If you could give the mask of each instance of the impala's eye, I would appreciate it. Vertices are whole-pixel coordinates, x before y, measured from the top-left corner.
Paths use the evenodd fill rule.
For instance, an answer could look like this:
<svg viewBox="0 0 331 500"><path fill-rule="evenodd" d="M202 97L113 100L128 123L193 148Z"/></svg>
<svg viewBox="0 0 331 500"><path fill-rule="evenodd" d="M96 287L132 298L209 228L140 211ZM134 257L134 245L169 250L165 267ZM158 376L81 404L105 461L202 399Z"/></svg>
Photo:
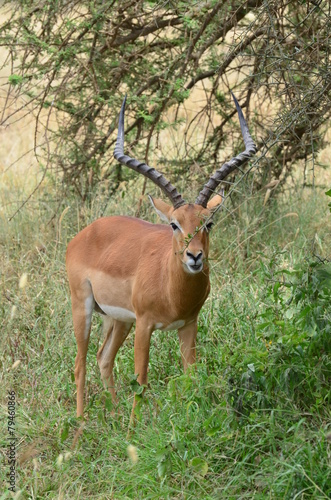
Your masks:
<svg viewBox="0 0 331 500"><path fill-rule="evenodd" d="M212 228L214 223L212 222L208 222L210 223L207 223L205 227L206 227L207 232L209 232Z"/></svg>
<svg viewBox="0 0 331 500"><path fill-rule="evenodd" d="M176 224L172 222L171 224L170 222L170 225L174 231L178 230L179 229L177 225Z"/></svg>

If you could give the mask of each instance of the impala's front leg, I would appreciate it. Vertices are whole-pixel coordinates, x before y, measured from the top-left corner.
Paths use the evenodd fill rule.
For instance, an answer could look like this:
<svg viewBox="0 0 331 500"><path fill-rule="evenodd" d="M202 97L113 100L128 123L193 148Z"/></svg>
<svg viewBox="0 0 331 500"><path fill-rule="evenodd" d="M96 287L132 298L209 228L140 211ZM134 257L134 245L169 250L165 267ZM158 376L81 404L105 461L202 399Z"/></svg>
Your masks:
<svg viewBox="0 0 331 500"><path fill-rule="evenodd" d="M137 381L141 385L147 385L147 377L149 357L149 353L151 336L153 331L153 327L148 323L142 319L137 318L134 348L135 370L135 374L138 375ZM134 398L133 406L131 416L130 423L134 423L134 410L137 403L136 398Z"/></svg>
<svg viewBox="0 0 331 500"><path fill-rule="evenodd" d="M181 355L184 367L184 371L186 371L188 366L194 364L196 360L196 348L197 326L197 319L191 323L183 327L178 330L178 334L180 343Z"/></svg>

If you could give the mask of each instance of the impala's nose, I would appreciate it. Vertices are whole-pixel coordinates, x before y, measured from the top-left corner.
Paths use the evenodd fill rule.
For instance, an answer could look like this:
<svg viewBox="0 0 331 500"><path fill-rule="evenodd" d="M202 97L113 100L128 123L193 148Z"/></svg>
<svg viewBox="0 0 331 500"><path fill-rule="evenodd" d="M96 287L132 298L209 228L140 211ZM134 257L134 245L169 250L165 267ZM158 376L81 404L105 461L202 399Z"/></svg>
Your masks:
<svg viewBox="0 0 331 500"><path fill-rule="evenodd" d="M190 273L197 273L201 271L203 267L202 256L203 258L203 252L199 250L197 254L192 253L191 251L187 250L186 253L187 258L186 264L187 268Z"/></svg>
<svg viewBox="0 0 331 500"><path fill-rule="evenodd" d="M192 259L196 262L198 262L199 258L200 260L202 256L202 251L200 251L195 255L189 251L188 252L188 249L186 253L188 257Z"/></svg>

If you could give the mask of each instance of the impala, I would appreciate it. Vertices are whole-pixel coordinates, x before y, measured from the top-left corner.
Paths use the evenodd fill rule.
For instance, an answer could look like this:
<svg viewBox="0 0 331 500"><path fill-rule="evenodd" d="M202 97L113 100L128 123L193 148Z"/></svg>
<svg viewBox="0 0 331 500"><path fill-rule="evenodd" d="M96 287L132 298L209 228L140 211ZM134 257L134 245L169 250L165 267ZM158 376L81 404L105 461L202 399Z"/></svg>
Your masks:
<svg viewBox="0 0 331 500"><path fill-rule="evenodd" d="M171 206L160 199L149 198L159 217L168 224L153 224L133 217L121 216L104 217L97 220L78 233L68 245L66 263L71 293L74 330L78 349L75 364L75 380L77 388L77 416L83 416L83 402L86 368L86 359L90 333L92 314L94 310L108 317L105 339L97 354L102 380L116 402L116 395L113 376L114 360L119 349L128 335L134 322L136 323L134 347L135 371L139 385L146 385L151 335L154 330L178 330L184 370L195 361L198 314L209 293L210 287L208 263L209 239L213 213L223 199L218 193L209 201L221 181L235 169L247 161L256 151L256 147L250 135L240 106L234 97L246 150L225 164L212 175L199 194L194 204L187 203L165 177L155 169L124 154L124 124L125 98L120 112L118 133L114 156L122 164L151 179L170 198Z"/></svg>

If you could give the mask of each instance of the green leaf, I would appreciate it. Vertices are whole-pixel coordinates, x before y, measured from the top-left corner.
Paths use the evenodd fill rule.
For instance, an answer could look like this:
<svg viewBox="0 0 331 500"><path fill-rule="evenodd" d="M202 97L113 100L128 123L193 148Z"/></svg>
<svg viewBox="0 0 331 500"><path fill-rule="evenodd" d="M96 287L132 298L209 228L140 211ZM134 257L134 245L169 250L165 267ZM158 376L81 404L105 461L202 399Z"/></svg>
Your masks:
<svg viewBox="0 0 331 500"><path fill-rule="evenodd" d="M274 285L273 289L273 293L275 300L276 298L278 294L279 293L277 293L280 286L281 286L280 282L276 282Z"/></svg>
<svg viewBox="0 0 331 500"><path fill-rule="evenodd" d="M171 455L169 447L167 447L162 449L157 452L156 456L159 461L157 468L159 477L162 478L171 473L172 467L171 459Z"/></svg>
<svg viewBox="0 0 331 500"><path fill-rule="evenodd" d="M195 457L190 461L190 465L194 470L195 472L204 477L207 474L208 470L208 463L203 459L199 457Z"/></svg>
<svg viewBox="0 0 331 500"><path fill-rule="evenodd" d="M143 119L146 123L152 123L153 121L153 116L150 115L144 111L138 111L138 116Z"/></svg>
<svg viewBox="0 0 331 500"><path fill-rule="evenodd" d="M141 386L140 385L137 380L138 376L139 375L132 375L130 378L130 384L132 388L135 393L139 393L138 392Z"/></svg>
<svg viewBox="0 0 331 500"><path fill-rule="evenodd" d="M62 443L66 440L69 434L69 423L70 422L66 421L63 426L63 427L60 438Z"/></svg>
<svg viewBox="0 0 331 500"><path fill-rule="evenodd" d="M169 396L172 402L174 402L176 399L176 383L175 379L170 379L168 383L167 389L168 391Z"/></svg>
<svg viewBox="0 0 331 500"><path fill-rule="evenodd" d="M262 330L271 324L271 322L269 321L267 322L266 322L256 325L256 329L257 331Z"/></svg>
<svg viewBox="0 0 331 500"><path fill-rule="evenodd" d="M169 462L167 461L163 461L159 463L157 467L159 477L162 478L166 476L167 474L167 473L171 472L171 463L169 468Z"/></svg>
<svg viewBox="0 0 331 500"><path fill-rule="evenodd" d="M23 82L23 77L19 75L13 74L9 76L8 80L10 84L14 86L19 85Z"/></svg>
<svg viewBox="0 0 331 500"><path fill-rule="evenodd" d="M296 311L294 308L290 308L286 310L284 316L288 319L292 319Z"/></svg>
<svg viewBox="0 0 331 500"><path fill-rule="evenodd" d="M144 385L139 385L138 383L138 387L135 391L136 395L142 395L143 392L146 386Z"/></svg>
<svg viewBox="0 0 331 500"><path fill-rule="evenodd" d="M111 393L108 391L104 391L102 395L104 401L104 405L107 410L110 411L113 409L113 403Z"/></svg>

